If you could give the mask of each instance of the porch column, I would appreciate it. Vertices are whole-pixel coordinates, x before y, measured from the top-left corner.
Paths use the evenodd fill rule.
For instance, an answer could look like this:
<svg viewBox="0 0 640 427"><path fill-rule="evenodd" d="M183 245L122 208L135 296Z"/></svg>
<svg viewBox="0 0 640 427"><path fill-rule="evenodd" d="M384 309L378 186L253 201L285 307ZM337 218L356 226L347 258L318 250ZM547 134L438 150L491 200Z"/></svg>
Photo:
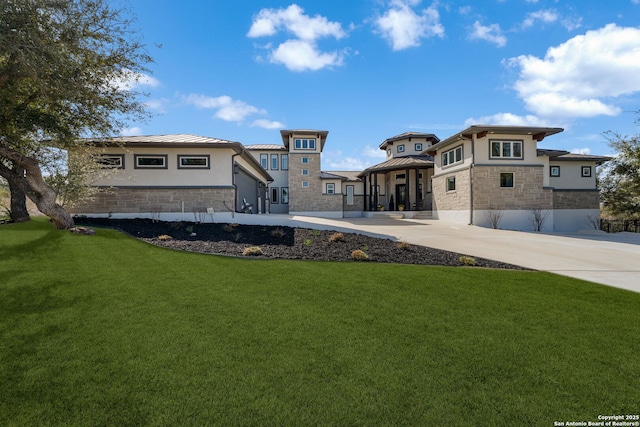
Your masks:
<svg viewBox="0 0 640 427"><path fill-rule="evenodd" d="M419 176L419 170L417 167L415 170L415 191L416 209L417 211L421 210L420 205L420 192L419 185L420 181Z"/></svg>
<svg viewBox="0 0 640 427"><path fill-rule="evenodd" d="M407 168L405 171L405 176L406 190L405 195L406 193L406 203L405 210L409 211L413 210L411 208L411 199L410 194L411 196L410 185L410 169Z"/></svg>
<svg viewBox="0 0 640 427"><path fill-rule="evenodd" d="M377 209L377 205L379 204L378 183L378 175L377 172L374 176L374 186L373 190L374 198L374 205Z"/></svg>
<svg viewBox="0 0 640 427"><path fill-rule="evenodd" d="M365 212L366 211L368 210L368 205L369 205L368 201L367 183L367 176L369 175L365 175L364 178L364 184L363 182L364 190L364 198L363 202L364 204L363 208Z"/></svg>

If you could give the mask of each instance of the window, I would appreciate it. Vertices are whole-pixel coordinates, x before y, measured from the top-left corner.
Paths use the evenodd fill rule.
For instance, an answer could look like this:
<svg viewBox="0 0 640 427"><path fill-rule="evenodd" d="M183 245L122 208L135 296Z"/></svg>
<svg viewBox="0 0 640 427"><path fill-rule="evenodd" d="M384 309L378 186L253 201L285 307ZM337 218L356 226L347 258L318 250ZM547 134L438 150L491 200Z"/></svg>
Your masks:
<svg viewBox="0 0 640 427"><path fill-rule="evenodd" d="M462 162L463 158L463 146L459 146L455 148L442 153L442 167L443 167L457 163Z"/></svg>
<svg viewBox="0 0 640 427"><path fill-rule="evenodd" d="M124 154L102 154L97 161L101 166L103 168L124 169Z"/></svg>
<svg viewBox="0 0 640 427"><path fill-rule="evenodd" d="M592 170L591 166L582 166L581 171L581 176L584 177L591 177L592 175Z"/></svg>
<svg viewBox="0 0 640 427"><path fill-rule="evenodd" d="M289 202L289 188L287 187L282 187L281 190L281 203L284 204L288 204Z"/></svg>
<svg viewBox="0 0 640 427"><path fill-rule="evenodd" d="M135 163L135 168L140 169L167 169L167 155L134 155Z"/></svg>
<svg viewBox="0 0 640 427"><path fill-rule="evenodd" d="M514 187L514 173L500 173L500 187Z"/></svg>
<svg viewBox="0 0 640 427"><path fill-rule="evenodd" d="M302 169L302 175L304 176L308 176L309 174L309 170L307 169Z"/></svg>
<svg viewBox="0 0 640 427"><path fill-rule="evenodd" d="M284 170L288 170L288 155L286 154L282 154L281 157L281 169Z"/></svg>
<svg viewBox="0 0 640 427"><path fill-rule="evenodd" d="M210 155L177 155L178 163L178 169L210 169Z"/></svg>
<svg viewBox="0 0 640 427"><path fill-rule="evenodd" d="M278 204L279 194L279 189L276 187L272 187L271 190L271 204Z"/></svg>
<svg viewBox="0 0 640 427"><path fill-rule="evenodd" d="M326 186L326 194L335 194L335 184L333 183L327 183Z"/></svg>
<svg viewBox="0 0 640 427"><path fill-rule="evenodd" d="M423 200L423 184L421 183L418 184L419 196L419 200Z"/></svg>
<svg viewBox="0 0 640 427"><path fill-rule="evenodd" d="M272 154L271 157L271 170L278 170L279 162L278 155L276 154Z"/></svg>
<svg viewBox="0 0 640 427"><path fill-rule="evenodd" d="M309 158L307 157L302 157L301 160L302 164L308 164L309 162Z"/></svg>
<svg viewBox="0 0 640 427"><path fill-rule="evenodd" d="M494 158L523 159L522 146L522 141L491 141L490 144L491 149L490 152L490 157Z"/></svg>
<svg viewBox="0 0 640 427"><path fill-rule="evenodd" d="M415 151L422 151L423 148L422 143L416 143L415 146Z"/></svg>
<svg viewBox="0 0 640 427"><path fill-rule="evenodd" d="M308 188L309 186L309 182L307 181L302 181L302 187L304 188Z"/></svg>
<svg viewBox="0 0 640 427"><path fill-rule="evenodd" d="M268 155L266 154L261 154L260 157L260 163L261 165L265 170L268 169Z"/></svg>
<svg viewBox="0 0 640 427"><path fill-rule="evenodd" d="M404 174L396 174L395 177L396 180L404 180L406 177L406 175Z"/></svg>
<svg viewBox="0 0 640 427"><path fill-rule="evenodd" d="M295 149L315 149L315 139L295 139Z"/></svg>
<svg viewBox="0 0 640 427"><path fill-rule="evenodd" d="M559 177L560 175L560 166L550 166L550 176L553 177Z"/></svg>
<svg viewBox="0 0 640 427"><path fill-rule="evenodd" d="M400 153L404 152L405 150L405 146L402 144L401 144L397 146L397 152Z"/></svg>
<svg viewBox="0 0 640 427"><path fill-rule="evenodd" d="M346 201L347 205L354 205L354 186L352 185L347 185L346 188L346 195L347 193Z"/></svg>
<svg viewBox="0 0 640 427"><path fill-rule="evenodd" d="M448 191L455 191L456 188L455 177L448 177L446 183L447 192Z"/></svg>
<svg viewBox="0 0 640 427"><path fill-rule="evenodd" d="M387 149L387 156L391 156L392 152L391 149Z"/></svg>

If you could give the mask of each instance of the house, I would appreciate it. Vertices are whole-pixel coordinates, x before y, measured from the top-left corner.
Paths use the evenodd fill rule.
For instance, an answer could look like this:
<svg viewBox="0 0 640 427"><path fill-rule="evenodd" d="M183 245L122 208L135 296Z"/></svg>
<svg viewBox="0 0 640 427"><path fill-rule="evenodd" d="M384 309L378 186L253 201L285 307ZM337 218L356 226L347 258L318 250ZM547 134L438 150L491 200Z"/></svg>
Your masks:
<svg viewBox="0 0 640 427"><path fill-rule="evenodd" d="M382 210L395 212L406 218L432 218L482 226L524 230L572 231L590 227L599 217L599 193L596 187L595 168L609 159L605 157L573 154L566 151L541 148L537 145L548 137L562 132L562 128L474 125L444 140L431 133L406 132L384 140L378 147L386 153L385 161L361 171L321 171L321 158L329 131L308 129L280 130L281 144L261 144L245 146L238 142L188 135L173 135L120 137L96 143L102 147L101 162L113 173L93 184L108 190L73 211L81 215L150 216L169 220L188 219L190 215L216 215L220 220L232 218L235 213L284 214L333 218L372 216Z"/></svg>

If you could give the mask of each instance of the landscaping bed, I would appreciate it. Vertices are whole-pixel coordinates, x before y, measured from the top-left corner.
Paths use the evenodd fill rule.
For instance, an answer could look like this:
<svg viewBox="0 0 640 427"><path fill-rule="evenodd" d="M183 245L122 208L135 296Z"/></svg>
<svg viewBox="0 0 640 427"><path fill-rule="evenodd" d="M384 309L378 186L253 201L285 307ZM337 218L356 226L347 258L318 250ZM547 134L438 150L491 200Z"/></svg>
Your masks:
<svg viewBox="0 0 640 427"><path fill-rule="evenodd" d="M354 251L361 250L366 256L366 261L405 264L452 266L472 266L501 269L515 269L524 270L525 268L505 263L427 247L413 245L388 239L376 238L361 234L278 226L246 225L214 223L168 222L139 219L76 218L76 224L81 225L114 227L150 244L177 250L233 256L250 256L259 258L331 261L364 261L360 259L354 259ZM247 255L249 247L258 247L259 254Z"/></svg>

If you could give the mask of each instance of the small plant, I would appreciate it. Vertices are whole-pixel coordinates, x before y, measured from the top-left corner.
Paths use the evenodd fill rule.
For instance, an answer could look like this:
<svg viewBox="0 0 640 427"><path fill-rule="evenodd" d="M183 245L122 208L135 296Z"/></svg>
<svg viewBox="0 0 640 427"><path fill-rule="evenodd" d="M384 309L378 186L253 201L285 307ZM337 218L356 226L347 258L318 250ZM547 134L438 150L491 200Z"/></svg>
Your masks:
<svg viewBox="0 0 640 427"><path fill-rule="evenodd" d="M477 263L475 258L470 256L461 256L460 255L459 260L463 265L471 266L475 266Z"/></svg>
<svg viewBox="0 0 640 427"><path fill-rule="evenodd" d="M552 211L548 210L538 209L533 209L531 212L531 217L530 222L532 226L534 231L539 232L543 230L544 226L548 219Z"/></svg>
<svg viewBox="0 0 640 427"><path fill-rule="evenodd" d="M245 248L242 254L244 256L259 256L263 254L263 253L260 247L256 246L251 246L246 248Z"/></svg>
<svg viewBox="0 0 640 427"><path fill-rule="evenodd" d="M242 233L239 233L239 232L235 234L234 235L233 237L235 242L239 242L242 236Z"/></svg>
<svg viewBox="0 0 640 427"><path fill-rule="evenodd" d="M173 222L168 226L172 229L177 230L181 229L184 225L184 223L182 222Z"/></svg>
<svg viewBox="0 0 640 427"><path fill-rule="evenodd" d="M409 250L410 248L410 247L409 243L402 241L400 241L396 243L396 247L401 250Z"/></svg>
<svg viewBox="0 0 640 427"><path fill-rule="evenodd" d="M364 246L360 248L361 250L365 252L369 250L369 249L368 245L365 244Z"/></svg>
<svg viewBox="0 0 640 427"><path fill-rule="evenodd" d="M344 234L339 232L335 232L337 233L333 233L329 238L329 241L332 242L344 242Z"/></svg>
<svg viewBox="0 0 640 427"><path fill-rule="evenodd" d="M172 236L164 234L157 237L159 241L160 240L163 241L167 241L172 239Z"/></svg>
<svg viewBox="0 0 640 427"><path fill-rule="evenodd" d="M317 237L318 236L320 235L320 230L312 230L312 235Z"/></svg>
<svg viewBox="0 0 640 427"><path fill-rule="evenodd" d="M277 238L282 238L286 235L285 231L281 228L278 228L271 231L271 236Z"/></svg>
<svg viewBox="0 0 640 427"><path fill-rule="evenodd" d="M599 216L597 215L588 215L585 219L585 223L588 225L590 229L599 230L601 229L600 220Z"/></svg>
<svg viewBox="0 0 640 427"><path fill-rule="evenodd" d="M355 261L366 261L369 259L368 255L362 250L358 249L351 252L351 258Z"/></svg>
<svg viewBox="0 0 640 427"><path fill-rule="evenodd" d="M305 247L310 247L313 241L310 239L305 239L304 243Z"/></svg>
<svg viewBox="0 0 640 427"><path fill-rule="evenodd" d="M205 222L207 213L206 210L198 210L200 211L195 211L193 212L194 218L194 222L198 223L202 223Z"/></svg>
<svg viewBox="0 0 640 427"><path fill-rule="evenodd" d="M161 210L159 207L155 207L153 208L152 208L150 213L152 222L160 222Z"/></svg>
<svg viewBox="0 0 640 427"><path fill-rule="evenodd" d="M226 224L223 228L224 231L229 232L233 232L236 227L238 227L239 224L233 223L229 224Z"/></svg>
<svg viewBox="0 0 640 427"><path fill-rule="evenodd" d="M486 213L487 218L493 229L498 229L503 216L503 211L501 210L496 209L491 206L490 206Z"/></svg>
<svg viewBox="0 0 640 427"><path fill-rule="evenodd" d="M187 226L185 229L187 232L191 234L192 232L193 234L194 228L193 226L192 226Z"/></svg>

